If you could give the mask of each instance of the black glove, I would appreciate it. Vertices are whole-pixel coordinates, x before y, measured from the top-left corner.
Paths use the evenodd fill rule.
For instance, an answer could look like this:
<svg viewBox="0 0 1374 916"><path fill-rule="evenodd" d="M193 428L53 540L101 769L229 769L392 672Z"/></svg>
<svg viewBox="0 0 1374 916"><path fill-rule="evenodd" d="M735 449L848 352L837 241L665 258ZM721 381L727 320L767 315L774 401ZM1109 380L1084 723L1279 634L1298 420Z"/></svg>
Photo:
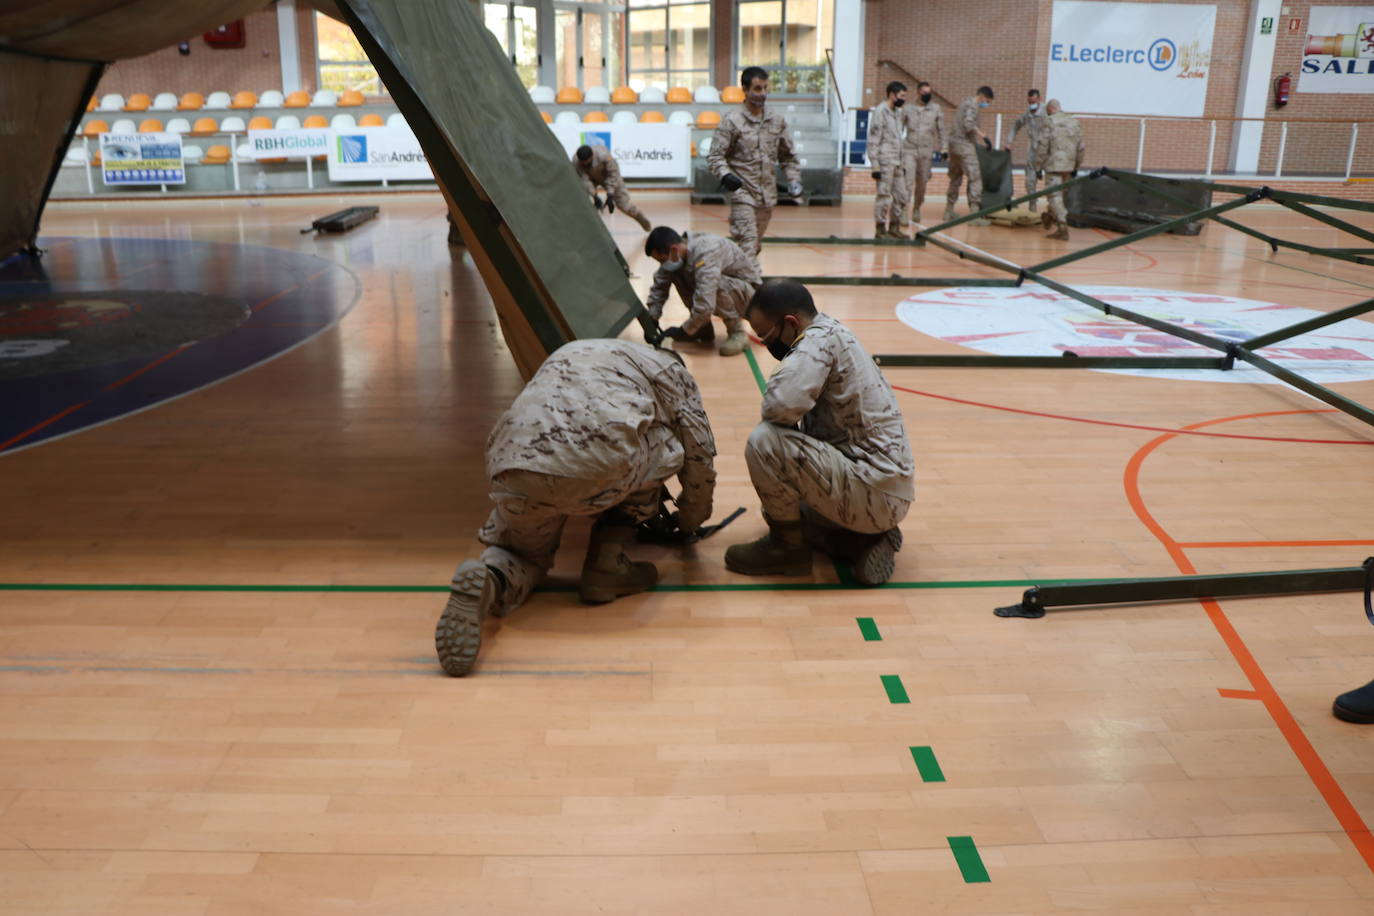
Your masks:
<svg viewBox="0 0 1374 916"><path fill-rule="evenodd" d="M876 181L881 181L882 175L881 171L877 170L872 172L872 178Z"/></svg>
<svg viewBox="0 0 1374 916"><path fill-rule="evenodd" d="M595 207L598 211L602 210L605 205L605 203L601 197L593 194L593 199Z"/></svg>
<svg viewBox="0 0 1374 916"><path fill-rule="evenodd" d="M1072 178L1076 178L1078 174L1078 169L1075 169L1071 171L1070 176Z"/></svg>
<svg viewBox="0 0 1374 916"><path fill-rule="evenodd" d="M662 332L664 337L672 340L681 342L690 340L692 336L680 326L674 326L666 329Z"/></svg>
<svg viewBox="0 0 1374 916"><path fill-rule="evenodd" d="M725 190L732 192L742 187L743 183L738 177L731 173L727 173L720 181Z"/></svg>
<svg viewBox="0 0 1374 916"><path fill-rule="evenodd" d="M615 203L614 199L608 196L606 200L606 204L607 212L613 214L615 211Z"/></svg>
<svg viewBox="0 0 1374 916"><path fill-rule="evenodd" d="M985 147L988 151L992 151L992 144L990 138L984 136L983 140Z"/></svg>
<svg viewBox="0 0 1374 916"><path fill-rule="evenodd" d="M933 155L933 162L937 164L948 160L948 153L943 151L936 151Z"/></svg>
<svg viewBox="0 0 1374 916"><path fill-rule="evenodd" d="M1038 170L1036 174L1038 180L1044 180L1044 170Z"/></svg>

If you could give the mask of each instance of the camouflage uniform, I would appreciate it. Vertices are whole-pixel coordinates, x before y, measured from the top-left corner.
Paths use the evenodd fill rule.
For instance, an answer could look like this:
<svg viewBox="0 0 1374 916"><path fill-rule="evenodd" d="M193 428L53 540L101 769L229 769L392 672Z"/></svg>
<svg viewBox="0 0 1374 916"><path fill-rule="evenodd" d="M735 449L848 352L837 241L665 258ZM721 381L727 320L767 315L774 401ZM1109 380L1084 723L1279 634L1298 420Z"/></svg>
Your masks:
<svg viewBox="0 0 1374 916"><path fill-rule="evenodd" d="M954 124L948 142L949 160L948 173L947 210L952 210L957 201L961 180L967 175L967 196L970 212L981 209L982 182L981 171L975 148L979 126L979 99L976 95L960 103L954 116Z"/></svg>
<svg viewBox="0 0 1374 916"><path fill-rule="evenodd" d="M938 104L933 101L926 104L909 104L902 109L908 126L903 148L903 164L905 173L910 185L913 204L911 217L919 223L919 212L924 200L932 169L933 155L945 147L946 140L943 113Z"/></svg>
<svg viewBox="0 0 1374 916"><path fill-rule="evenodd" d="M661 267L656 271L646 303L649 314L657 320L661 317L670 287L675 287L692 314L680 325L685 332L693 335L709 324L712 313L722 318L728 332L743 331L742 316L749 301L762 282L757 262L731 240L707 233L687 232L682 237L688 249L681 268L671 272Z"/></svg>
<svg viewBox="0 0 1374 916"><path fill-rule="evenodd" d="M846 530L875 534L898 526L914 497L914 464L900 411L891 387L853 334L836 320L820 312L771 376L763 400L762 421L750 434L746 448L746 463L766 517L783 523L801 518L803 507Z"/></svg>
<svg viewBox="0 0 1374 916"><path fill-rule="evenodd" d="M1059 111L1046 118L1038 141L1037 156L1046 173L1046 189L1054 187L1068 180L1071 174L1082 166L1085 150L1081 127L1076 118L1066 112ZM1048 195L1050 218L1064 230L1067 228L1067 213L1061 190Z"/></svg>
<svg viewBox="0 0 1374 916"><path fill-rule="evenodd" d="M909 192L902 154L903 141L906 128L902 110L893 107L890 101L873 108L869 121L867 147L868 157L873 169L881 173L875 199L875 223L881 231L905 231L907 227L907 208Z"/></svg>
<svg viewBox="0 0 1374 916"><path fill-rule="evenodd" d="M572 164L584 188L589 195L595 196L597 187L604 187L618 209L626 215L635 220L647 231L651 229L651 223L631 201L615 159L604 146L592 145L592 158L585 164L573 155Z"/></svg>
<svg viewBox="0 0 1374 916"><path fill-rule="evenodd" d="M800 182L801 170L784 117L767 107L761 115L754 115L747 107L725 115L714 134L708 159L709 169L718 179L733 173L743 185L731 194L730 217L731 237L747 255L757 257L777 200L776 167L781 162L788 183Z"/></svg>
<svg viewBox="0 0 1374 916"><path fill-rule="evenodd" d="M1025 172L1025 194L1035 193L1038 185L1037 172L1043 168L1039 153L1039 138L1043 132L1045 117L1043 105L1033 112L1028 109L1013 122L1011 132L1006 145L1011 149L1018 133L1024 129L1029 139ZM1036 207L1036 201L1032 201L1029 206L1033 211Z"/></svg>
<svg viewBox="0 0 1374 916"><path fill-rule="evenodd" d="M507 585L499 604L501 613L520 606L550 567L566 520L571 516L592 516L614 508L638 522L651 517L657 509L660 484L675 474L683 487L678 510L698 524L710 516L715 478L713 437L696 382L673 356L638 343L608 339L591 339L568 343L550 355L496 425L488 439L486 469L492 484L491 499L496 504L478 537L487 546L481 561L501 574Z"/></svg>

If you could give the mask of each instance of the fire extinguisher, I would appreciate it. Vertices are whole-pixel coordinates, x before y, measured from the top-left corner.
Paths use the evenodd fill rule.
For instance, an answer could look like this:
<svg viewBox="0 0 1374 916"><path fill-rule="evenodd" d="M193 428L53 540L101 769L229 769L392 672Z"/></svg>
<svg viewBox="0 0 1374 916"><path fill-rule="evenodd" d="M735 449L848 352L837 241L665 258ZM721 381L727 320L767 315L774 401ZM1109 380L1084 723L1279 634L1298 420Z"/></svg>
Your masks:
<svg viewBox="0 0 1374 916"><path fill-rule="evenodd" d="M1275 108L1282 107L1288 103L1292 82L1290 73L1286 73L1275 81L1274 91L1275 93Z"/></svg>

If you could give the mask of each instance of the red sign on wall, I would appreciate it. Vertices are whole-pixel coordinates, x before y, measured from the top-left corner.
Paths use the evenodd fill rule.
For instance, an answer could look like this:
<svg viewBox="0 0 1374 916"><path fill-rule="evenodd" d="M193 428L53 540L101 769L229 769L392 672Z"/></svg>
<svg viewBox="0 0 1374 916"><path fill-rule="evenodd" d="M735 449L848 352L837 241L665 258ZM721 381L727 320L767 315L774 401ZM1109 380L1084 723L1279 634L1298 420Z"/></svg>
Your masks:
<svg viewBox="0 0 1374 916"><path fill-rule="evenodd" d="M1290 18L1288 21L1288 31L1291 33L1296 33L1301 32L1301 18Z"/></svg>

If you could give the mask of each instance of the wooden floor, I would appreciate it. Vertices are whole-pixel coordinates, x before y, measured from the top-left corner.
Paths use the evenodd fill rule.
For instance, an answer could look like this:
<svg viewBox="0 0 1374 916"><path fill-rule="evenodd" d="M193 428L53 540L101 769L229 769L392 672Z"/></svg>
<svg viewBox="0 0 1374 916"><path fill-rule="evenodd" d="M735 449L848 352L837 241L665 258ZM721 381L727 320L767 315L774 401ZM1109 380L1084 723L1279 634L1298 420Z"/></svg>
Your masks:
<svg viewBox="0 0 1374 916"><path fill-rule="evenodd" d="M452 567L476 551L475 530L487 511L481 449L489 426L521 386L471 261L450 264L441 200L415 197L50 205L44 229L50 236L151 236L276 246L338 261L362 281L362 299L337 326L281 358L172 403L0 459L0 584L171 585L166 590L0 590L0 912L171 914L926 914L1366 914L1374 912L1374 730L1331 718L1331 698L1374 677L1374 637L1355 594L1176 603L1056 612L1037 622L993 617L1036 580L1354 566L1374 551L1374 431L1285 386L1182 381L1085 371L891 369L917 459L918 487L892 589L763 590L722 569L724 547L763 530L741 453L760 397L748 360L690 351L720 446L717 510L749 509L729 530L683 554L645 548L672 588L588 609L566 589L579 567L587 526L571 525L552 588L489 632L474 676L445 679L434 660L433 629ZM1217 293L1327 310L1370 296L1374 272L1285 252L1213 225L1197 238L1158 237L1055 272L1063 280ZM937 251L773 245L763 255L765 274L976 276L987 272ZM872 352L959 352L895 320L901 288L816 287L821 308L852 325ZM856 198L842 208L780 209L773 232L809 236L871 233L871 202ZM1066 250L1035 230L957 229L972 244L1023 264ZM724 233L724 211L665 193L639 195L654 222ZM347 204L379 203L381 219L339 238L299 236L309 219ZM1338 244L1329 228L1260 206L1246 220L1312 244ZM617 213L611 225L644 290L651 272L637 226ZM1337 386L1346 397L1374 404L1374 380ZM1068 248L1101 242L1105 233L1081 230ZM818 562L815 583L836 583L836 571Z"/></svg>

